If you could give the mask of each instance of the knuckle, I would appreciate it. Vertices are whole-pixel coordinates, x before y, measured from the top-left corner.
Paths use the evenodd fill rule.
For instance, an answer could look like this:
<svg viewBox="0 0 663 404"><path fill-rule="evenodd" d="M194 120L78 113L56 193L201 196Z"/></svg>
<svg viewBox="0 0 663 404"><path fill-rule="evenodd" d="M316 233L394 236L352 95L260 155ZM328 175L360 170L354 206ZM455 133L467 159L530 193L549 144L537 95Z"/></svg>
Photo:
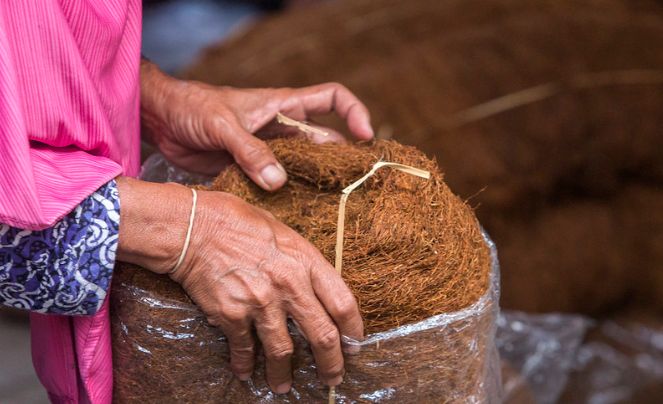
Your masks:
<svg viewBox="0 0 663 404"><path fill-rule="evenodd" d="M260 141L256 140L252 140L245 143L243 147L242 159L244 159L246 163L256 162L271 156L271 152L265 144Z"/></svg>
<svg viewBox="0 0 663 404"><path fill-rule="evenodd" d="M208 324L214 327L220 327L221 325L221 321L219 317L212 315L208 316L207 315L207 320Z"/></svg>
<svg viewBox="0 0 663 404"><path fill-rule="evenodd" d="M220 311L219 316L223 321L227 323L231 326L237 329L241 326L244 325L248 317L248 313L244 310L238 309L234 309L230 310L224 310Z"/></svg>
<svg viewBox="0 0 663 404"><path fill-rule="evenodd" d="M323 329L320 333L315 336L313 340L313 344L319 348L325 350L332 350L340 345L340 338L338 330L334 327L330 326L327 328Z"/></svg>
<svg viewBox="0 0 663 404"><path fill-rule="evenodd" d="M250 373L254 370L254 365L253 356L239 357L233 355L231 358L231 369L237 374L241 374Z"/></svg>
<svg viewBox="0 0 663 404"><path fill-rule="evenodd" d="M253 366L248 364L239 364L231 363L231 367L234 373L238 374L251 373L253 370Z"/></svg>
<svg viewBox="0 0 663 404"><path fill-rule="evenodd" d="M338 82L327 82L325 85L331 89L334 90L345 90L346 88L344 85Z"/></svg>
<svg viewBox="0 0 663 404"><path fill-rule="evenodd" d="M215 138L218 138L218 140L222 140L222 138L232 132L232 128L230 123L227 118L229 112L223 109L222 109L217 111L217 113L210 118L206 127L207 131L216 135Z"/></svg>
<svg viewBox="0 0 663 404"><path fill-rule="evenodd" d="M251 372L254 366L254 358L255 354L253 350L249 351L247 350L235 351L231 350L231 366L234 371L238 373L242 373Z"/></svg>
<svg viewBox="0 0 663 404"><path fill-rule="evenodd" d="M343 321L348 321L352 319L358 312L358 308L355 300L351 297L344 297L339 299L337 303L337 307L336 311L337 311L338 320Z"/></svg>
<svg viewBox="0 0 663 404"><path fill-rule="evenodd" d="M230 348L231 354L238 359L242 359L253 356L255 352L254 345L250 344L242 343L244 344L231 344Z"/></svg>
<svg viewBox="0 0 663 404"><path fill-rule="evenodd" d="M253 301L253 307L261 311L265 309L272 304L274 295L273 287L265 285L257 287L252 291L253 295L252 299Z"/></svg>
<svg viewBox="0 0 663 404"><path fill-rule="evenodd" d="M218 307L214 307L214 308L206 310L206 317L207 321L211 326L216 327L222 327L225 321L225 316L223 312Z"/></svg>
<svg viewBox="0 0 663 404"><path fill-rule="evenodd" d="M326 368L321 370L322 375L326 378L332 379L338 376L342 376L344 373L344 366L343 362L338 362L331 365Z"/></svg>
<svg viewBox="0 0 663 404"><path fill-rule="evenodd" d="M293 272L286 270L278 269L273 272L273 283L280 291L288 293L292 295L299 293L297 289L296 283L293 278ZM295 296L292 296L291 300L295 300Z"/></svg>
<svg viewBox="0 0 663 404"><path fill-rule="evenodd" d="M211 310L207 316L208 323L213 326L224 328L230 328L237 331L244 329L248 317L248 313L244 310L240 308L230 308L216 307Z"/></svg>
<svg viewBox="0 0 663 404"><path fill-rule="evenodd" d="M281 361L289 359L294 353L294 349L292 343L283 343L266 351L265 355L268 360L277 361Z"/></svg>

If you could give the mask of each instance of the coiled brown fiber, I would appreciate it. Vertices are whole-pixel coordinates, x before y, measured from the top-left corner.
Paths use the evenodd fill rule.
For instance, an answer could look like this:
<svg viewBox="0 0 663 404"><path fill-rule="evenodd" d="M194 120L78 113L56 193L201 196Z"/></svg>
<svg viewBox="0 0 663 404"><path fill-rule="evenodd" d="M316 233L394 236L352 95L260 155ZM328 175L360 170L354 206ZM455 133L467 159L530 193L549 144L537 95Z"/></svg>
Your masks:
<svg viewBox="0 0 663 404"><path fill-rule="evenodd" d="M601 315L641 294L663 294L633 278L633 274L644 274L647 280L661 272L661 259L640 264L655 242L636 241L663 230L659 223L648 218L658 216L653 195L663 182L663 9L660 2L644 0L444 0L340 0L267 18L242 34L208 50L199 62L188 70L186 77L215 84L243 87L296 87L334 80L348 86L368 105L378 134L415 146L438 159L445 169L445 179L452 189L478 207L476 213L501 250L503 307L529 311L566 311ZM649 187L647 208L617 215L623 195L632 187ZM640 224L634 237L623 232L623 219Z"/></svg>
<svg viewBox="0 0 663 404"><path fill-rule="evenodd" d="M490 402L498 397L499 376L493 338L497 311L497 273L491 271L491 254L472 210L449 190L436 163L417 150L388 140L367 144L315 145L304 139L276 139L268 142L290 177L286 187L272 194L259 189L234 165L219 175L209 189L229 192L267 210L311 241L331 261L335 256L336 224L341 190L365 174L379 160L401 163L431 172L431 178L427 180L383 167L350 195L346 208L343 277L358 300L369 339L363 343L359 354L346 356L346 373L343 384L336 389L337 402ZM114 401L123 403L170 402L197 403L326 402L329 390L318 381L312 356L300 333L290 330L296 346L293 361L294 385L290 393L278 396L271 393L265 382L263 357L259 354L253 379L246 384L232 377L226 340L220 330L207 324L205 317L175 282L132 265L121 264L115 269L111 297L114 374ZM394 328L421 320L427 323L410 329ZM452 317L441 319L433 315L453 312Z"/></svg>
<svg viewBox="0 0 663 404"><path fill-rule="evenodd" d="M274 193L263 192L235 166L225 171L213 182L212 189L232 193L259 207L266 209L313 243L331 263L334 259L337 215L341 190L368 172L374 163L381 160L405 164L432 172L431 179L425 180L386 168L379 171L350 196L347 204L342 276L358 300L367 332L379 332L445 312L456 311L476 302L487 290L490 257L479 227L471 209L446 187L436 163L414 148L389 141L379 141L371 145L315 145L305 140L279 139L270 142L273 151L290 176L284 189Z"/></svg>

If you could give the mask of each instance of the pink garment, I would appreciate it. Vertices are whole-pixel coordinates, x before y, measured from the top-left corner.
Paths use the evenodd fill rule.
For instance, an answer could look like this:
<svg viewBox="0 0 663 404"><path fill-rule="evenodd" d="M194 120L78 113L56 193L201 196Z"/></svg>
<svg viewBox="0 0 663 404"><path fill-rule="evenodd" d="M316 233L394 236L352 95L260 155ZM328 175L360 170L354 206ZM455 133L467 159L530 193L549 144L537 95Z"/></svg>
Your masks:
<svg viewBox="0 0 663 404"><path fill-rule="evenodd" d="M51 226L96 189L119 174L135 176L139 169L139 84L141 0L0 0L0 222L21 228L42 229ZM74 403L84 402L110 403L112 396L112 371L108 301L98 314L90 317L75 317L32 315L33 363L53 402Z"/></svg>
<svg viewBox="0 0 663 404"><path fill-rule="evenodd" d="M21 228L42 229L51 226L101 185L124 171L135 171L139 165L138 74L140 43L141 5L139 0L41 0L37 1L1 0L0 6L0 163L0 222Z"/></svg>

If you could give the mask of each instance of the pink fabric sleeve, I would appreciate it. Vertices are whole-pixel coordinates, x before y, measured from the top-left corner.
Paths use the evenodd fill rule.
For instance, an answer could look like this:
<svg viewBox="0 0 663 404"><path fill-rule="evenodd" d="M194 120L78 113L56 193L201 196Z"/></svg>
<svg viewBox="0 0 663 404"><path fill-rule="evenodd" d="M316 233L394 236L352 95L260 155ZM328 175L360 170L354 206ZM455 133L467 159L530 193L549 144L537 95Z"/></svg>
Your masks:
<svg viewBox="0 0 663 404"><path fill-rule="evenodd" d="M103 184L120 173L131 177L138 174L140 163L139 80L141 13L141 0L0 0L0 221L15 227L39 230L50 226ZM108 301L96 315L83 317L31 314L33 360L37 372L53 402L110 404L112 399L112 363Z"/></svg>
<svg viewBox="0 0 663 404"><path fill-rule="evenodd" d="M103 184L120 174L134 175L138 164L139 136L138 105L139 99L140 1L110 0L101 2L45 0L41 1L1 0L0 5L0 222L21 228L40 230L52 225Z"/></svg>

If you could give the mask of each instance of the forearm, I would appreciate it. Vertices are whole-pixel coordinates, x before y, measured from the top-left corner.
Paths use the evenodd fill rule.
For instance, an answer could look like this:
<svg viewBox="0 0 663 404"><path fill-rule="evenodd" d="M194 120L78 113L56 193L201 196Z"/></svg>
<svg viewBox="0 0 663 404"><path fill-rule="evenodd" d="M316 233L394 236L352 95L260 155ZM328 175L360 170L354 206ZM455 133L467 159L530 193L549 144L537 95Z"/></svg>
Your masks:
<svg viewBox="0 0 663 404"><path fill-rule="evenodd" d="M122 205L122 218L119 233L118 259L147 268L157 273L166 273L173 268L179 256L186 234L191 207L191 191L183 186L171 183L163 184L152 183L125 177L119 177L117 181L120 198Z"/></svg>
<svg viewBox="0 0 663 404"><path fill-rule="evenodd" d="M171 86L174 79L162 72L157 65L148 60L143 58L140 65L140 103L141 135L144 140L156 146L158 139L153 135L158 133L164 119L159 113L164 110L161 105L168 96L168 88Z"/></svg>

